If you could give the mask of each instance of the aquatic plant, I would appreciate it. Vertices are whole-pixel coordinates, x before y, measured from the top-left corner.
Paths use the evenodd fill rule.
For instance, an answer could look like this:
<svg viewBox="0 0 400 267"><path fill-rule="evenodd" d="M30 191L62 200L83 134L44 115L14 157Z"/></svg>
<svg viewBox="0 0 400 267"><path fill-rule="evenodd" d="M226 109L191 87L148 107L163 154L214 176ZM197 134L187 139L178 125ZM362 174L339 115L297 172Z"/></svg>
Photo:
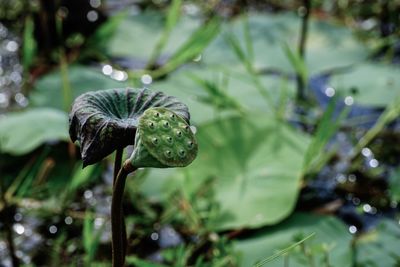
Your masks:
<svg viewBox="0 0 400 267"><path fill-rule="evenodd" d="M147 89L112 89L85 93L74 101L70 115L70 137L73 142L79 142L84 167L99 161L116 150L115 162L111 213L112 231L113 267L123 266L125 261L126 247L126 233L122 207L123 192L128 174L133 173L139 168L148 167L159 168L184 167L190 164L195 158L197 154L197 143L189 125L190 116L187 106L172 96L168 96L161 92L154 92ZM123 150L128 145L133 145L134 149L131 155L121 167Z"/></svg>

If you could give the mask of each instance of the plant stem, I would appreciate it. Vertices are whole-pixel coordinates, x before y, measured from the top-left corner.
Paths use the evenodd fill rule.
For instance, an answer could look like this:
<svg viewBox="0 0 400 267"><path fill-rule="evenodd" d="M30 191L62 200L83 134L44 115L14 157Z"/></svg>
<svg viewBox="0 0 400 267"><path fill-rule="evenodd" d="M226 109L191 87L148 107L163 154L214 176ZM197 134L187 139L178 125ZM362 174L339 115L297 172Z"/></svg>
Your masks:
<svg viewBox="0 0 400 267"><path fill-rule="evenodd" d="M117 179L118 174L121 168L123 153L124 148L118 148L116 151L115 155L114 168L113 180L113 184L114 186ZM123 219L122 222L122 236L123 246L122 250L124 254L123 253L123 257L124 259L126 254L127 248L127 237L125 221Z"/></svg>
<svg viewBox="0 0 400 267"><path fill-rule="evenodd" d="M298 53L301 59L304 61L307 36L308 32L308 25L311 6L311 0L303 0L303 6L305 10L305 14L301 14L302 16L302 20L300 37L298 49ZM302 78L299 72L296 77L297 83L297 96L298 100L305 100L305 87L306 81L303 80L303 76Z"/></svg>
<svg viewBox="0 0 400 267"><path fill-rule="evenodd" d="M115 184L117 177L119 170L120 172L122 162L123 148L118 148L116 151L114 165L113 183L113 185Z"/></svg>
<svg viewBox="0 0 400 267"><path fill-rule="evenodd" d="M123 214L123 210L122 203L125 184L126 179L128 174L135 171L135 168L127 161L120 170L117 176L113 186L113 190L111 210L112 236L112 267L124 267L125 257L126 235Z"/></svg>

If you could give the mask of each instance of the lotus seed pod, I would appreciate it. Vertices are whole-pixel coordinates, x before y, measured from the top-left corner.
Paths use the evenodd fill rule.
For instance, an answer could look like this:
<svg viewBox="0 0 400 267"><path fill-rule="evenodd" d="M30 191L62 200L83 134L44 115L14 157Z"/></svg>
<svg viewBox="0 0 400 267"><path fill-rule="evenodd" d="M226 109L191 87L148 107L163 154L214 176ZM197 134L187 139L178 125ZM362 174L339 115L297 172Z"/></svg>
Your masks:
<svg viewBox="0 0 400 267"><path fill-rule="evenodd" d="M163 94L165 93L145 89L119 88L85 93L77 98L74 102L70 115L70 126L69 130L72 142L79 141L81 148L81 155L85 166L95 163L119 148L134 144L134 138L138 125L139 119L146 110L150 108L159 107L167 108L175 113L173 117L178 115L188 122L190 118L187 106L174 97ZM147 120L148 125L147 130L156 132L154 121ZM162 119L169 123L164 126L167 133L168 131L171 118Z"/></svg>
<svg viewBox="0 0 400 267"><path fill-rule="evenodd" d="M130 160L133 166L137 168L142 167L154 167L158 168L179 167L183 167L189 165L196 157L198 149L196 140L186 120L167 108L151 108L146 110L139 120L138 129L135 139L135 147Z"/></svg>

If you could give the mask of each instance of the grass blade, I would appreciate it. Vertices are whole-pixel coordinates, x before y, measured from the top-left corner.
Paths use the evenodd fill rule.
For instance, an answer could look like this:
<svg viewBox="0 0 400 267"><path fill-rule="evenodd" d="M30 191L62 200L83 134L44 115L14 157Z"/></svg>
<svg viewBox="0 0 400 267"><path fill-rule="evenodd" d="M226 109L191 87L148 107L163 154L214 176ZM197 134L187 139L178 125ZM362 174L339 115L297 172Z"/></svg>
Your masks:
<svg viewBox="0 0 400 267"><path fill-rule="evenodd" d="M296 247L301 244L307 240L311 238L316 234L314 233L311 234L301 240L282 250L277 252L269 257L260 261L253 265L253 267L260 267L286 254Z"/></svg>

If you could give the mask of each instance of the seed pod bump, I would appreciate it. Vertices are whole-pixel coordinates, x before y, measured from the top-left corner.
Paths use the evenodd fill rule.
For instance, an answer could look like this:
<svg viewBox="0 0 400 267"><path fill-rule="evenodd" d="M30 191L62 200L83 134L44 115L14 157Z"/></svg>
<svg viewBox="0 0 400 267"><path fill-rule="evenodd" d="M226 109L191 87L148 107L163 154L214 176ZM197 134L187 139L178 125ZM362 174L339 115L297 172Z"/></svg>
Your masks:
<svg viewBox="0 0 400 267"><path fill-rule="evenodd" d="M172 156L172 152L170 150L166 150L164 153L167 158L171 158Z"/></svg>
<svg viewBox="0 0 400 267"><path fill-rule="evenodd" d="M152 142L154 145L158 145L159 143L159 142L158 138L154 137L152 138Z"/></svg>
<svg viewBox="0 0 400 267"><path fill-rule="evenodd" d="M178 153L178 155L182 158L184 158L186 154L185 150L181 149L180 149Z"/></svg>
<svg viewBox="0 0 400 267"><path fill-rule="evenodd" d="M169 129L170 125L168 121L162 121L162 125L164 129Z"/></svg>

